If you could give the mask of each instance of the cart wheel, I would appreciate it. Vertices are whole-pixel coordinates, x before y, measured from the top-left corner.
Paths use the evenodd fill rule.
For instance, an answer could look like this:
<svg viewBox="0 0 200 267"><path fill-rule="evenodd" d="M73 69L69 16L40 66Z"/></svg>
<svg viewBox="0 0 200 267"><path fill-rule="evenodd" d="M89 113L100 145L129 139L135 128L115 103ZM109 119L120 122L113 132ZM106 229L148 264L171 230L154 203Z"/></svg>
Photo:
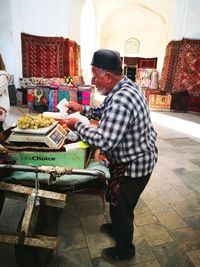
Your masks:
<svg viewBox="0 0 200 267"><path fill-rule="evenodd" d="M19 266L20 267L46 267L50 260L54 250L50 249L20 245L15 245L15 254L16 260ZM57 236L58 226L59 217L60 213L60 209L54 207L42 206L41 205L40 210L38 216L38 220L36 224L35 234L40 234L52 236ZM20 231L21 225L23 218L24 213L23 213L20 219L20 221L18 225L18 231Z"/></svg>

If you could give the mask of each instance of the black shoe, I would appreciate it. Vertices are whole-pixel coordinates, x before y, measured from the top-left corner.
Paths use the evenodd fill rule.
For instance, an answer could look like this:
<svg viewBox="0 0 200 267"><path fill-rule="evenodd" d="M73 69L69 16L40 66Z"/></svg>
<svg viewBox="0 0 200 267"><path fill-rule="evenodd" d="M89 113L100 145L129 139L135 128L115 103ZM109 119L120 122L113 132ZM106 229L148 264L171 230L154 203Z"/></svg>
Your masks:
<svg viewBox="0 0 200 267"><path fill-rule="evenodd" d="M120 255L116 247L111 247L103 249L101 253L101 257L107 262L109 263L113 263L122 261L126 261L132 259L135 255L135 248L131 253L124 255Z"/></svg>
<svg viewBox="0 0 200 267"><path fill-rule="evenodd" d="M112 224L110 223L104 223L106 224L102 224L100 228L100 232L103 233L107 234L107 235L113 239L115 239L112 229Z"/></svg>

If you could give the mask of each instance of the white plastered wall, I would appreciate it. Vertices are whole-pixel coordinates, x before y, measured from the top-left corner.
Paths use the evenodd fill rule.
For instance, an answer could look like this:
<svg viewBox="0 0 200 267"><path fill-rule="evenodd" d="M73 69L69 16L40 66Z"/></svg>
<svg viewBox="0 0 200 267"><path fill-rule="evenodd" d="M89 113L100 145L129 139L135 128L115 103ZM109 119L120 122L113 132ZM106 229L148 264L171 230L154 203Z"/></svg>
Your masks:
<svg viewBox="0 0 200 267"><path fill-rule="evenodd" d="M182 39L182 37L200 39L199 15L200 5L200 0L142 0L138 1L132 0L32 0L0 0L0 48L7 70L10 74L14 74L16 85L22 74L21 45L21 32L42 36L60 36L74 40L81 45L81 58L83 71L88 78L90 74L90 63L93 52L100 47L116 49L120 51L123 56L124 50L124 44L126 40L131 37L136 38L140 40L140 50L138 56L145 57L158 57L158 69L161 70L166 46L169 41ZM86 2L86 9L84 4Z"/></svg>
<svg viewBox="0 0 200 267"><path fill-rule="evenodd" d="M82 8L85 0L76 0L74 1L66 0L0 0L0 8L1 12L0 21L0 51L3 57L7 70L10 74L14 74L16 87L18 87L19 83L19 78L22 77L22 67L21 44L21 32L41 36L61 36L75 41L80 44L80 24Z"/></svg>
<svg viewBox="0 0 200 267"><path fill-rule="evenodd" d="M158 13L152 10L139 5L128 5L123 8L117 9L111 12L102 25L101 30L101 34L100 47L105 47L116 50L120 51L122 56L143 57L149 58L154 57L158 57L158 64L157 69L161 71L167 40L167 23L164 17ZM125 42L130 38L134 38L138 39L140 43L139 52L134 54L128 53L130 54L125 53ZM112 15L115 14L115 17Z"/></svg>

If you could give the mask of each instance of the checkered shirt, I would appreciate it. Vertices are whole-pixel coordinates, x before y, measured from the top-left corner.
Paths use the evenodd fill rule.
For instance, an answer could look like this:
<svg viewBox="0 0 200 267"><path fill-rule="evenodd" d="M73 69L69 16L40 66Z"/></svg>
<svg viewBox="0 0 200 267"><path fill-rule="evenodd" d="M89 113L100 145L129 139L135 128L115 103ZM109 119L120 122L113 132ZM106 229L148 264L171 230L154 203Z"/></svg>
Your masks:
<svg viewBox="0 0 200 267"><path fill-rule="evenodd" d="M107 96L101 105L97 107L91 106L84 106L84 114L90 118L100 119L98 128L85 125L79 121L76 125L76 128L79 133L82 140L87 142L91 145L101 149L105 153L111 164L116 164L124 163L129 165L125 173L125 176L129 176L133 178L142 177L152 172L154 166L157 160L157 149L155 144L157 135L152 125L150 117L149 107L142 91L137 85L125 76L113 89Z"/></svg>

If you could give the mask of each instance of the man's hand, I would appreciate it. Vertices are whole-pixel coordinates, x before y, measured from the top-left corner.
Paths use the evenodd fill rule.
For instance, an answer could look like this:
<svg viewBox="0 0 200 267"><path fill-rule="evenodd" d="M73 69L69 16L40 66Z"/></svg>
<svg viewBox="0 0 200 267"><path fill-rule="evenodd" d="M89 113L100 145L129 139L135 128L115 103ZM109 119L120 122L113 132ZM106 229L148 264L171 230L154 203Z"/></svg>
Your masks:
<svg viewBox="0 0 200 267"><path fill-rule="evenodd" d="M74 117L70 118L69 118L65 120L66 123L69 129L73 131L77 129L75 129L75 125L79 120L76 118L72 118Z"/></svg>
<svg viewBox="0 0 200 267"><path fill-rule="evenodd" d="M80 112L81 114L83 110L83 106L79 104L78 103L73 101L69 101L67 105L68 109L68 113L71 114L75 112Z"/></svg>

